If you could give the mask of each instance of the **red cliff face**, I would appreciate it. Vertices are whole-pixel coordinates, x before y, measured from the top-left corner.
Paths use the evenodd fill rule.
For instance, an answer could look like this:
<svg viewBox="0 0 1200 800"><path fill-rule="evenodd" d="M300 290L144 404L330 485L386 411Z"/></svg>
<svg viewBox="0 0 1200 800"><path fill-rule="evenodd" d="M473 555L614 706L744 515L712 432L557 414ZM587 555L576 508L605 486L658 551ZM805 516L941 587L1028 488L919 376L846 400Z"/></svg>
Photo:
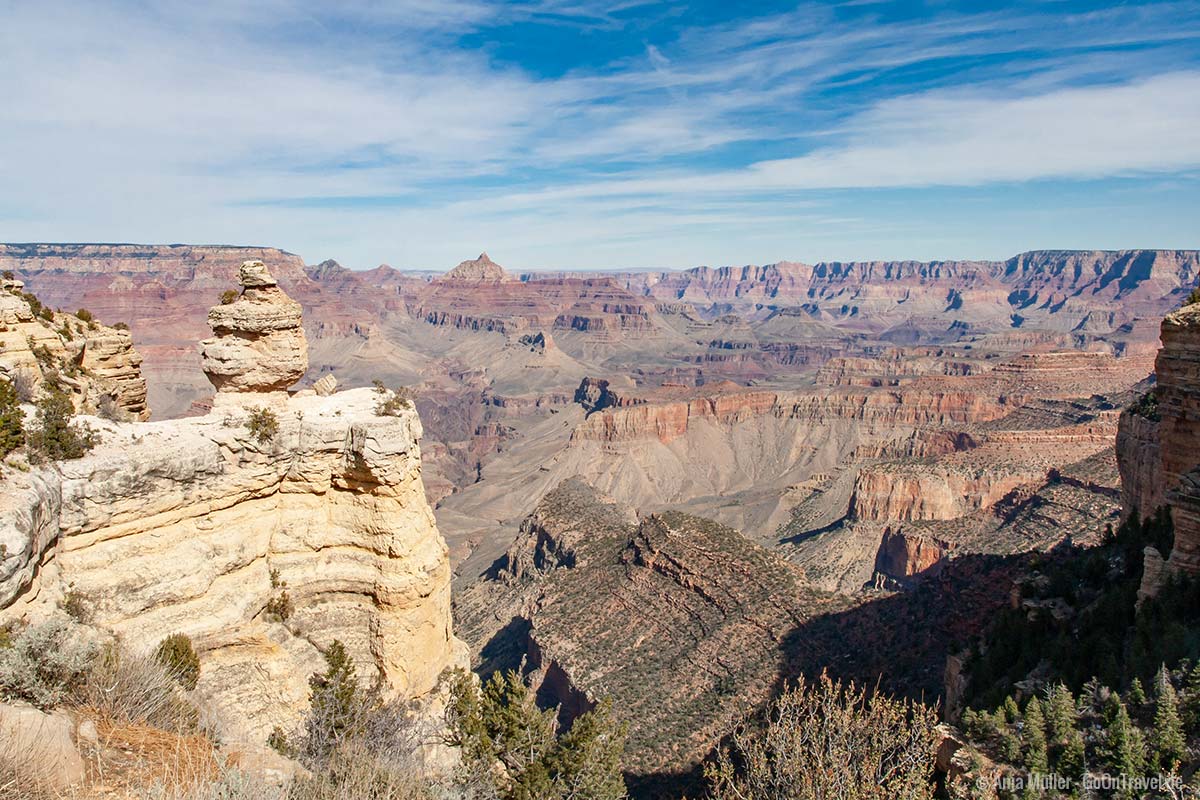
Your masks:
<svg viewBox="0 0 1200 800"><path fill-rule="evenodd" d="M883 536L876 559L875 571L889 577L902 580L922 575L933 570L940 565L948 550L948 544L934 538L901 532L894 532L889 530Z"/></svg>
<svg viewBox="0 0 1200 800"><path fill-rule="evenodd" d="M1011 410L999 398L982 396L968 391L934 390L885 391L855 390L804 392L753 391L743 389L714 394L705 389L706 396L675 399L648 398L642 403L611 406L590 415L572 434L572 441L591 440L609 442L629 441L654 437L665 443L685 434L692 422L702 419L722 424L731 424L765 415L792 420L805 420L822 423L835 419L858 421L870 426L955 425L996 419Z"/></svg>
<svg viewBox="0 0 1200 800"><path fill-rule="evenodd" d="M1196 471L1200 462L1200 303L1184 308L1166 317L1162 325L1162 346L1156 363L1162 486L1173 509L1175 524L1175 546L1169 561L1172 567L1192 573L1200 572L1200 474Z"/></svg>
<svg viewBox="0 0 1200 800"><path fill-rule="evenodd" d="M1167 315L1161 326L1162 347L1158 354L1155 369L1157 380L1156 387L1122 415L1118 444L1124 514L1130 514L1135 507L1144 517L1165 501L1171 508L1175 527L1174 547L1167 565L1170 570L1200 573L1200 304L1192 304ZM1156 593L1155 578L1162 580L1158 570L1148 570L1142 589L1143 596Z"/></svg>
<svg viewBox="0 0 1200 800"><path fill-rule="evenodd" d="M1200 275L1200 259L1196 251L1162 250L1124 251L1033 251L1002 261L868 262L833 262L808 265L785 262L763 266L700 268L677 272L623 274L619 277L629 289L666 301L681 300L697 304L769 302L776 305L808 305L833 312L844 304L867 309L898 311L897 304L920 308L923 313L955 313L963 319L981 315L1000 318L1015 313L1026 319L1059 316L1072 318L1066 329L1082 323L1091 312L1101 308L1130 318L1162 312L1161 298L1193 286ZM1110 329L1127 320L1111 320Z"/></svg>
<svg viewBox="0 0 1200 800"><path fill-rule="evenodd" d="M1116 447L1121 483L1122 517L1126 517L1135 512L1142 516L1148 515L1161 506L1165 501L1161 469L1161 456L1159 440L1159 421L1157 416L1151 417L1144 411L1128 409L1122 413L1116 441Z"/></svg>

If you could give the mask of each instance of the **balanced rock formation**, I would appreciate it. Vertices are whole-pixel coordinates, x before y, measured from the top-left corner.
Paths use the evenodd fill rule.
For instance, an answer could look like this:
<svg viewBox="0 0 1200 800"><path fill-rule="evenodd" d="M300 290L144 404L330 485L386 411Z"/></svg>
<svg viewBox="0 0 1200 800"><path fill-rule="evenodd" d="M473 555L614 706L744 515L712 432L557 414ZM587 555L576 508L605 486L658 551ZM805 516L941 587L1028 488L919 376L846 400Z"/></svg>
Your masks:
<svg viewBox="0 0 1200 800"><path fill-rule="evenodd" d="M344 644L365 680L378 679L389 698L431 698L444 670L465 664L466 651L451 631L449 562L421 483L420 420L413 408L397 408L381 417L377 392L362 388L321 397L313 392L290 397L278 391L304 372L303 338L289 302L258 263L243 268L243 298L213 313L219 337L205 344L216 383L239 402L219 404L207 416L162 422L106 425L91 454L50 467L6 474L0 487L0 623L38 620L53 614L68 596L96 629L119 637L125 647L145 653L173 632L189 635L201 659L197 700L214 713L225 736L260 743L275 726L291 730L307 708L309 675L323 666L322 652L336 640ZM269 410L248 405L255 398L272 401Z"/></svg>
<svg viewBox="0 0 1200 800"><path fill-rule="evenodd" d="M235 301L211 307L207 318L216 336L201 343L204 372L219 392L272 392L285 390L303 376L308 367L308 348L303 328L301 306L285 294L261 261L247 261L242 264L239 277L243 292Z"/></svg>

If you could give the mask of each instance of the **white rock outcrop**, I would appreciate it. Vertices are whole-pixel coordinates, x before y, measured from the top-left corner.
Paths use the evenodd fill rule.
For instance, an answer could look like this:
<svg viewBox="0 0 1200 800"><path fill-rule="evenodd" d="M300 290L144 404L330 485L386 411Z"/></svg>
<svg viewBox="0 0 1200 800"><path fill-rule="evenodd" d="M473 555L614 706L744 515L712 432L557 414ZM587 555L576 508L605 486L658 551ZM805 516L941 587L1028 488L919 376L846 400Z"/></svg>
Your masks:
<svg viewBox="0 0 1200 800"><path fill-rule="evenodd" d="M218 392L273 392L285 390L303 376L308 366L307 343L302 324L302 307L282 290L261 261L247 261L241 265L239 277L243 292L233 302L215 306L209 310L208 319L215 336L201 343L201 356L205 373Z"/></svg>
<svg viewBox="0 0 1200 800"><path fill-rule="evenodd" d="M213 310L217 339L205 343L206 368L213 365L212 349L238 356L220 359L219 401L207 416L151 423L113 424L94 419L102 442L85 457L25 472L7 471L0 486L0 622L39 620L55 612L67 597L94 627L116 635L125 647L144 653L173 632L189 635L201 659L198 696L228 737L261 744L275 726L291 730L307 709L310 674L324 668L322 652L338 639L355 660L362 680L379 679L388 697L429 700L435 714L439 677L447 668L468 666L467 648L452 634L448 553L424 493L421 477L421 422L412 408L381 417L375 389L359 389L322 396L279 392L308 368L297 311L293 328L290 304L265 273L252 264L242 267L243 299ZM256 325L264 334L256 339L227 333ZM253 359L282 352L288 355L265 366ZM250 426L255 415L274 424ZM248 359L240 375L231 366ZM274 300L251 293L274 291Z"/></svg>
<svg viewBox="0 0 1200 800"><path fill-rule="evenodd" d="M35 314L29 302L21 293L24 287L20 282L6 279L0 282L0 377L19 384L24 382L30 392L36 392L52 371L59 384L70 392L77 410L83 413L94 413L107 406L110 415L142 420L149 419L146 382L141 373L142 356L135 350L129 330L106 326L94 321L85 321L73 314L47 312L50 318Z"/></svg>
<svg viewBox="0 0 1200 800"><path fill-rule="evenodd" d="M246 428L247 410L230 405L201 418L106 427L102 443L88 456L47 469L10 475L0 495L0 608L0 621L49 615L69 591L82 604L92 625L113 632L132 649L145 652L171 632L190 635L201 657L200 692L209 694L227 730L260 742L275 725L290 727L307 708L308 676L323 666L321 652L337 638L355 658L364 678L380 677L393 696L419 697L431 692L444 668L465 664L465 649L451 631L449 561L420 480L420 420L411 410L394 417L375 416L375 391L362 388L327 397L292 398L276 412L280 431L269 441L261 441ZM286 592L294 611L283 621L266 610Z"/></svg>

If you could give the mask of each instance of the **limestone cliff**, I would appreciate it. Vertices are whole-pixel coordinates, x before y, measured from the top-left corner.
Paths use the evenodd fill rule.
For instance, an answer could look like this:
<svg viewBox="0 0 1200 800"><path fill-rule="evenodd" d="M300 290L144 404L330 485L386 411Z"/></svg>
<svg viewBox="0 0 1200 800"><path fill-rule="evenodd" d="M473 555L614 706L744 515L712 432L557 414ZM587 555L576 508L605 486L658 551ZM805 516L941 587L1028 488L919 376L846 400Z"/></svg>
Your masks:
<svg viewBox="0 0 1200 800"><path fill-rule="evenodd" d="M261 364L249 365L247 374L220 373L236 391L222 391L215 409L205 417L154 423L100 424L101 443L86 457L49 468L6 475L0 499L0 621L40 618L69 596L94 626L117 635L133 650L147 650L170 633L190 635L202 659L199 692L228 735L261 741L273 727L294 725L307 706L308 676L322 665L321 652L336 639L344 643L365 679L379 677L389 696L418 699L431 693L444 669L465 663L465 648L451 632L449 562L421 484L420 419L410 407L382 417L377 411L381 396L366 388L319 397L315 392L250 391L283 388L286 375L307 365L297 358L264 378ZM278 430L252 430L246 423L266 404ZM243 278L262 274L251 266Z"/></svg>
<svg viewBox="0 0 1200 800"><path fill-rule="evenodd" d="M0 286L0 375L17 386L20 393L30 400L49 377L71 393L76 409L81 412L142 420L149 419L146 385L140 369L142 358L134 348L128 330L102 325L85 311L74 314L52 311L31 294L25 293L21 282L7 277Z"/></svg>

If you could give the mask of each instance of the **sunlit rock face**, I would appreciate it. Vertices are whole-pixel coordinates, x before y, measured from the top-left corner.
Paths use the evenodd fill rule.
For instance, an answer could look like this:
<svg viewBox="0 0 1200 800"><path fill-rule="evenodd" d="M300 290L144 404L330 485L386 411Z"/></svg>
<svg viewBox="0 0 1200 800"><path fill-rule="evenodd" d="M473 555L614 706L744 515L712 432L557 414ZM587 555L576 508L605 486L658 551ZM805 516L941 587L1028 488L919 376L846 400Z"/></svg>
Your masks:
<svg viewBox="0 0 1200 800"><path fill-rule="evenodd" d="M207 318L215 336L201 343L201 354L204 372L218 392L268 392L285 390L303 376L308 367L308 347L302 324L302 307L284 292L261 261L247 261L242 264L239 275L242 291L235 301L211 307Z"/></svg>

